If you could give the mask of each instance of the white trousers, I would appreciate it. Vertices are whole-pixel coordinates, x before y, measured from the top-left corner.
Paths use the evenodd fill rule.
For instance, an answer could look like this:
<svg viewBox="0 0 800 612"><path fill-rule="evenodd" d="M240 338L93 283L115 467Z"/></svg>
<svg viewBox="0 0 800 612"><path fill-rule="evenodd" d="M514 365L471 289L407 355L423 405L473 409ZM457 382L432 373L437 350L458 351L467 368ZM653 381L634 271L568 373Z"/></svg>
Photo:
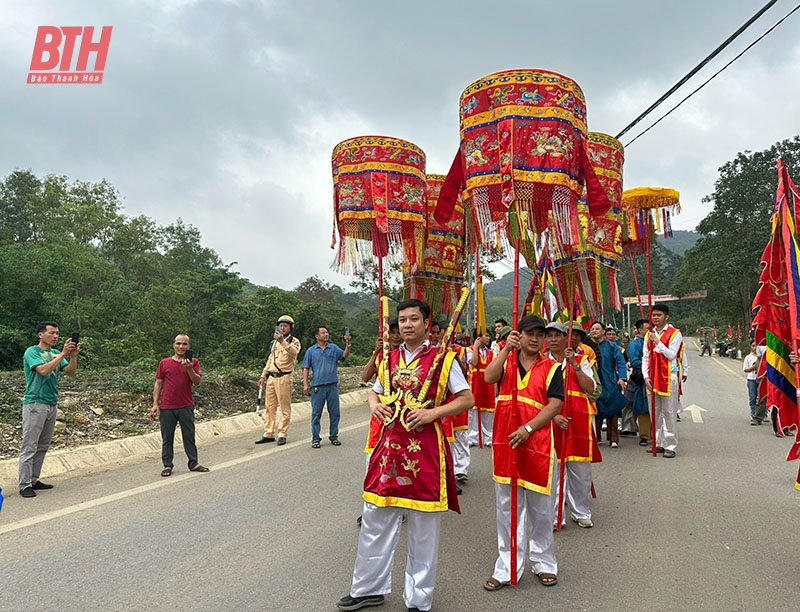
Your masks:
<svg viewBox="0 0 800 612"><path fill-rule="evenodd" d="M492 444L492 430L493 426L494 412L481 410L480 415L481 431L483 439L483 446L489 446ZM468 416L469 432L468 437L468 441L470 445L474 446L478 445L478 410L470 410Z"/></svg>
<svg viewBox="0 0 800 612"><path fill-rule="evenodd" d="M453 468L455 474L468 474L468 470L470 462L470 450L468 440L468 431L464 429L454 431L454 442L450 443L450 447L453 460Z"/></svg>
<svg viewBox="0 0 800 612"><path fill-rule="evenodd" d="M553 513L553 500L548 496L519 487L517 487L517 531L516 535L517 545L517 582L521 579L524 573L526 550L527 549L532 571L536 574L543 572L557 574L557 563L554 552L553 529L554 518ZM492 577L500 582L509 583L511 578L510 555L510 514L511 486L503 484L495 483L497 532L498 540L498 556Z"/></svg>
<svg viewBox="0 0 800 612"><path fill-rule="evenodd" d="M656 446L669 450L675 450L678 444L676 434L676 429L678 401L678 381L677 374L673 373L671 383L672 394L668 396L655 395L655 418Z"/></svg>
<svg viewBox="0 0 800 612"><path fill-rule="evenodd" d="M625 431L629 432L638 433L638 425L636 415L633 414L631 406L625 406L621 412L621 423L620 425L621 431Z"/></svg>
<svg viewBox="0 0 800 612"><path fill-rule="evenodd" d="M365 502L362 511L362 521L350 595L356 597L390 593L394 556L400 533L403 514L407 514L407 560L405 574L403 599L406 607L431 610L437 565L441 512L424 512L393 507L381 507Z"/></svg>
<svg viewBox="0 0 800 612"><path fill-rule="evenodd" d="M591 462L566 461L565 468L564 502L573 520L586 519L591 519L590 501L592 477ZM558 508L560 469L557 464L551 489L552 493L554 512L553 525L556 525L558 514ZM562 526L566 521L566 511L562 516Z"/></svg>

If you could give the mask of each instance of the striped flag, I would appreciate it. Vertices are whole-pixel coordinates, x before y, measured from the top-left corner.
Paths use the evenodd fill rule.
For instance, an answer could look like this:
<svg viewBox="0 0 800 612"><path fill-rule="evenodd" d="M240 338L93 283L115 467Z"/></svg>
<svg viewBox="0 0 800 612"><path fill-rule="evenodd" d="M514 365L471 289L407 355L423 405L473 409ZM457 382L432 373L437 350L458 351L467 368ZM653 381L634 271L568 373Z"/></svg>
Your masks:
<svg viewBox="0 0 800 612"><path fill-rule="evenodd" d="M762 271L759 279L760 285L753 302L755 333L755 339L758 345L765 345L766 349L762 367L764 375L761 385L761 395L766 398L768 408L776 407L778 411L777 430L781 436L784 427L795 428L796 434L798 423L797 382L796 369L789 361L789 351L797 349L797 340L800 329L797 304L800 297L800 241L797 234L796 209L800 196L784 165L778 160L779 179L771 224L771 235L762 255ZM787 460L800 459L800 439L796 437L796 441L789 452ZM800 490L800 472L794 486Z"/></svg>

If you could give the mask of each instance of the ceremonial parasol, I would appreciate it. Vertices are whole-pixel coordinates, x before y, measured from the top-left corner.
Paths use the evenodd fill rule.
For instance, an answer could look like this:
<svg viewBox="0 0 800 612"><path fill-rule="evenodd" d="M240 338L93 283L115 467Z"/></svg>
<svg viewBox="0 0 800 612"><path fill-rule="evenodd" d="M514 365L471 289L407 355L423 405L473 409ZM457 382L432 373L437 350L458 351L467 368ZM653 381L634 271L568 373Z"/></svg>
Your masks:
<svg viewBox="0 0 800 612"><path fill-rule="evenodd" d="M425 239L421 264L417 267L410 261L403 263L403 275L406 295L426 300L435 313L451 313L458 300L464 280L465 254L465 222L464 207L458 201L451 218L444 222L438 221L434 216L441 188L445 180L445 175L428 174L426 178L427 204Z"/></svg>
<svg viewBox="0 0 800 612"><path fill-rule="evenodd" d="M337 229L339 236L339 247L334 265L341 271L356 273L371 261L370 254L377 259L379 296L383 293L383 260L387 255L416 267L421 263L427 210L426 193L425 155L421 149L412 143L400 139L381 136L363 136L342 141L333 149L332 162L334 189L334 224L331 248L335 247Z"/></svg>

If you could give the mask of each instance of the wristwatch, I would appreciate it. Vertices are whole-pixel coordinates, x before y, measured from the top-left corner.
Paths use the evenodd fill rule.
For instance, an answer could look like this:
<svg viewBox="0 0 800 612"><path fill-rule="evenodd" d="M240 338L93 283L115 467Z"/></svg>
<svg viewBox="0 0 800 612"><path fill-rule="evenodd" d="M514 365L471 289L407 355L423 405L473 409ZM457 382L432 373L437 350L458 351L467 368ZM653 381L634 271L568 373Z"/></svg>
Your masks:
<svg viewBox="0 0 800 612"><path fill-rule="evenodd" d="M526 424L525 426L524 424L524 429L526 430L528 434L532 434L533 433L533 429L530 425Z"/></svg>

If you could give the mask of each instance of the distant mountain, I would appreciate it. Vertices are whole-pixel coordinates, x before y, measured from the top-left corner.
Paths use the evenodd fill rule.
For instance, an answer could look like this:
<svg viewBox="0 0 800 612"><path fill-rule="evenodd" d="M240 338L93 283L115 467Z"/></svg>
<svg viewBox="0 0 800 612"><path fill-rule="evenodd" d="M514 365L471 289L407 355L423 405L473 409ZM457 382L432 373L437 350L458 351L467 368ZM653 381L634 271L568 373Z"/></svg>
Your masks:
<svg viewBox="0 0 800 612"><path fill-rule="evenodd" d="M693 231L679 230L673 230L673 237L667 238L658 235L657 241L667 249L682 257L686 251L697 243L701 235ZM496 280L485 285L485 295L487 299L493 297L510 297L513 293L513 273L509 272ZM523 298L528 289L533 273L526 267L522 267L520 271L520 279L519 288L520 294Z"/></svg>
<svg viewBox="0 0 800 612"><path fill-rule="evenodd" d="M702 235L694 231L678 230L673 230L673 236L665 239L662 235L657 237L657 241L665 248L682 257L686 251L694 246Z"/></svg>

